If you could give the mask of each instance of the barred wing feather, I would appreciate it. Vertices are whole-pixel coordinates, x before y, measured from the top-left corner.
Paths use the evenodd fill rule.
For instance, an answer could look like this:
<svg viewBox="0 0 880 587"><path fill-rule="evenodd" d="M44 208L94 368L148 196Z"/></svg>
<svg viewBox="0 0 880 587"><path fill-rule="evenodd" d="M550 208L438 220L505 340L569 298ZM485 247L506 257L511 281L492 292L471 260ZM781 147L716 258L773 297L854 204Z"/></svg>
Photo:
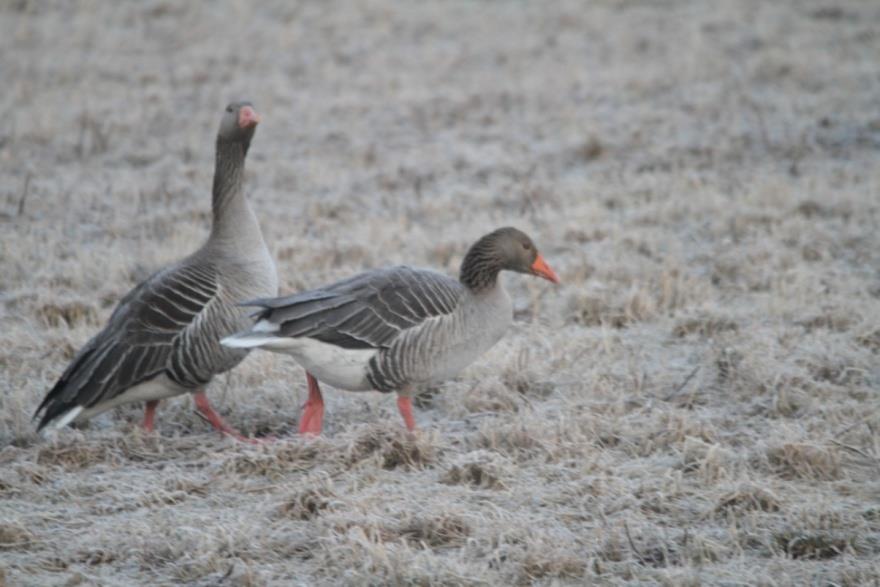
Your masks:
<svg viewBox="0 0 880 587"><path fill-rule="evenodd" d="M171 380L185 387L193 387L206 383L213 371L211 364L221 357L211 357L210 346L201 341L214 320L203 319L216 310L219 288L215 267L208 265L184 264L161 271L144 281L121 300L104 329L88 342L68 367L38 408L37 413L44 412L40 424L41 428L56 417L76 406L91 407L115 397L130 388L165 372Z"/></svg>
<svg viewBox="0 0 880 587"><path fill-rule="evenodd" d="M271 300L257 300L248 304L262 307L256 316L279 326L274 335L293 338L307 337L349 349L389 348L394 339L403 332L419 325L429 318L452 313L465 290L459 282L439 273L401 266L368 272L323 288Z"/></svg>

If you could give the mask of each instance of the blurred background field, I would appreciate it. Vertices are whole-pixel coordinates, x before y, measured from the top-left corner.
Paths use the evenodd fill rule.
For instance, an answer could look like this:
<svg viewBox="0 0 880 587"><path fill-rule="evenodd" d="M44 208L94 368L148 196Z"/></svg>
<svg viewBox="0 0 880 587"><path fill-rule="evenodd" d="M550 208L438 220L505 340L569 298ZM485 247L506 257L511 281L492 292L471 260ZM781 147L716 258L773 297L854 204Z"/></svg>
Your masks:
<svg viewBox="0 0 880 587"><path fill-rule="evenodd" d="M876 585L880 580L880 104L880 3L827 1L367 2L5 2L0 3L0 543L0 585L411 585L539 584ZM102 326L120 297L155 268L196 248L207 235L215 131L226 102L249 98L263 117L248 159L247 190L279 266L283 293L311 287L375 266L404 263L455 273L468 244L490 229L511 223L529 232L564 282L559 286L508 275L518 321L504 341L459 377L424 393L417 405L418 436L405 434L391 396L328 391L325 437L311 442L291 436L306 389L302 371L287 358L258 353L208 389L218 410L245 433L280 435L280 441L255 448L217 437L184 397L161 405L156 436L139 432L140 406L123 408L48 439L36 438L29 416L78 348Z"/></svg>

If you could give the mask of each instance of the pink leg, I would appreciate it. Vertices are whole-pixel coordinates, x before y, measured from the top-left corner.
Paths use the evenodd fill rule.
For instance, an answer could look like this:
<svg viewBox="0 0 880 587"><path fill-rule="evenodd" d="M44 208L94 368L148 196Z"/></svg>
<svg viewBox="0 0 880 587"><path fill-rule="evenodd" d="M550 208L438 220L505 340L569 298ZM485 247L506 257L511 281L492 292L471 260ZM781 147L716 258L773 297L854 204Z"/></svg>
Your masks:
<svg viewBox="0 0 880 587"><path fill-rule="evenodd" d="M212 426L221 433L229 436L241 441L251 443L258 443L258 440L245 437L233 428L229 426L215 410L211 406L204 391L202 390L193 395L197 409Z"/></svg>
<svg viewBox="0 0 880 587"><path fill-rule="evenodd" d="M306 372L309 391L309 396L303 410L299 425L299 433L305 435L316 436L321 435L324 410L324 404L321 392L317 381L312 375Z"/></svg>
<svg viewBox="0 0 880 587"><path fill-rule="evenodd" d="M143 427L146 432L153 432L154 428L154 422L155 412L159 402L158 400L151 400L146 402L143 423Z"/></svg>
<svg viewBox="0 0 880 587"><path fill-rule="evenodd" d="M408 430L413 432L416 428L412 407L411 398L408 396L399 396L397 400L398 408Z"/></svg>

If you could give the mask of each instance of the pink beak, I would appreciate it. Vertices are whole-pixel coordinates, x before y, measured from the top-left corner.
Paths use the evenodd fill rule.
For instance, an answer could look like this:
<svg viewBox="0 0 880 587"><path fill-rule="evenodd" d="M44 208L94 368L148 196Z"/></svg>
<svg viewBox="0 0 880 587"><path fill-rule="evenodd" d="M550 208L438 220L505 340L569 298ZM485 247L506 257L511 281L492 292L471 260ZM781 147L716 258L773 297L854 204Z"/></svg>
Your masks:
<svg viewBox="0 0 880 587"><path fill-rule="evenodd" d="M245 129L254 127L261 121L261 117L255 111L251 106L244 106L239 110L238 123L241 129Z"/></svg>

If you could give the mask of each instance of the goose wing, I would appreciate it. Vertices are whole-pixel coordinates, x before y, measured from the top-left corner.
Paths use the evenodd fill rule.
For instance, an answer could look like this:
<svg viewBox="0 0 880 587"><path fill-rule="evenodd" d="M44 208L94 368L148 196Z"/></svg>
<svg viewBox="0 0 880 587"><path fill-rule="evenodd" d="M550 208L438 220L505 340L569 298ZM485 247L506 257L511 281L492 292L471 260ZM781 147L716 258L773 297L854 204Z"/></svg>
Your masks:
<svg viewBox="0 0 880 587"><path fill-rule="evenodd" d="M216 269L211 265L190 263L162 270L141 283L121 300L105 327L83 347L38 407L35 417L43 413L39 428L76 406L88 408L113 398L138 384L149 380L164 372L174 382L188 387L206 383L213 373L210 357L210 340L204 340L216 318L221 290Z"/></svg>
<svg viewBox="0 0 880 587"><path fill-rule="evenodd" d="M452 313L464 292L463 286L457 281L438 273L401 266L367 272L323 288L278 298L251 301L247 304L261 308L257 313L258 323L256 329L267 327L275 336L296 338L307 337L348 349L388 348L397 336L430 318Z"/></svg>

